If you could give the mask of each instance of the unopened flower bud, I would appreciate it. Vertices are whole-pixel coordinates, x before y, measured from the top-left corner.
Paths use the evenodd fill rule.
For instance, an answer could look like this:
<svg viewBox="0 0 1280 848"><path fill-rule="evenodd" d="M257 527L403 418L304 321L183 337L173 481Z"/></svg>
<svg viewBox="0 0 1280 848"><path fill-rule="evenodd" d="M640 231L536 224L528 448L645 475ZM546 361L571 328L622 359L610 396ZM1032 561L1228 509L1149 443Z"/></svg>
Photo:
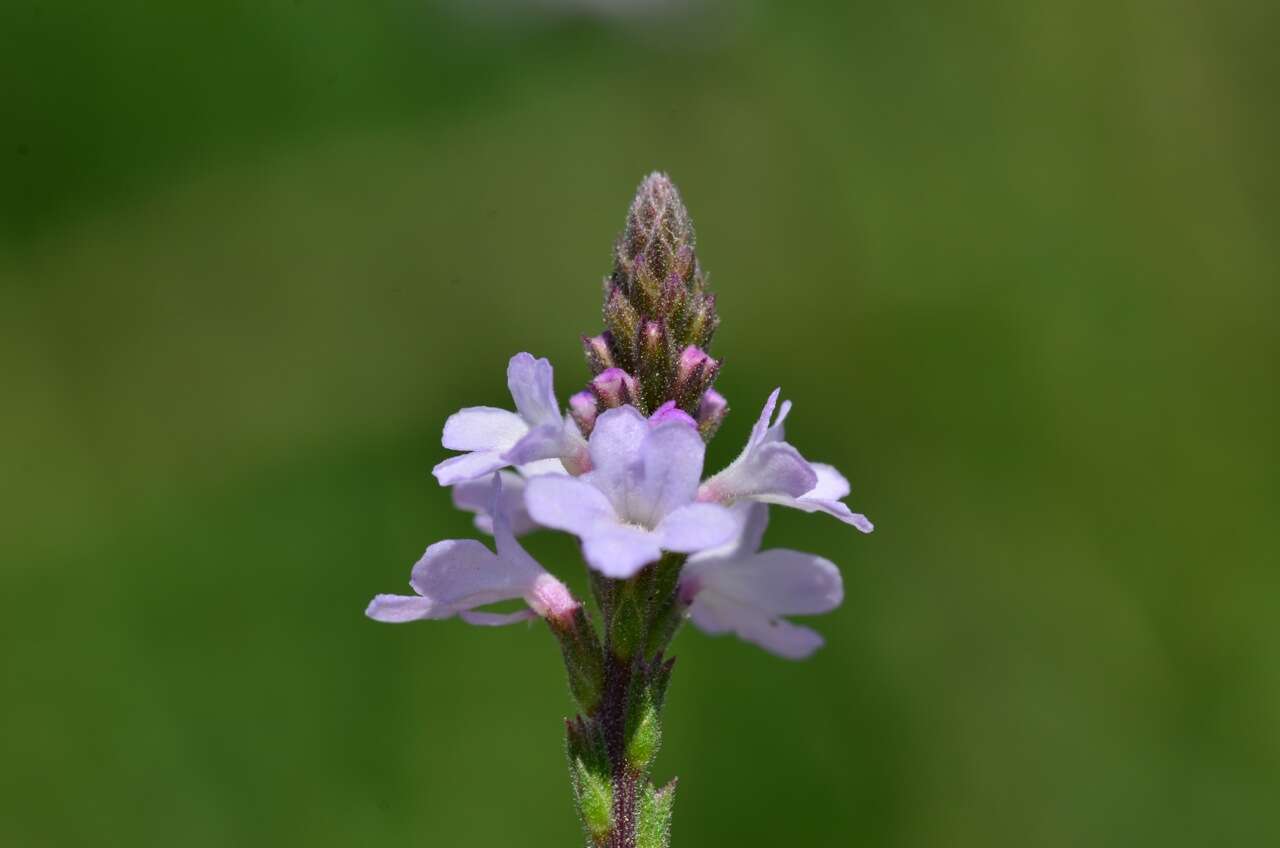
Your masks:
<svg viewBox="0 0 1280 848"><path fill-rule="evenodd" d="M671 274L686 284L691 283L695 275L696 265L696 256L692 242L681 246L676 252Z"/></svg>
<svg viewBox="0 0 1280 848"><path fill-rule="evenodd" d="M674 398L680 407L693 411L696 410L702 396L715 380L720 368L720 363L708 355L699 347L690 345L681 352L676 368Z"/></svg>
<svg viewBox="0 0 1280 848"><path fill-rule="evenodd" d="M694 245L694 230L687 211L675 186L665 174L655 172L649 175L640 185L628 214L627 223L619 245L621 254L632 260L644 253L650 267L659 279L664 278L670 268L676 265L676 258L681 249Z"/></svg>
<svg viewBox="0 0 1280 848"><path fill-rule="evenodd" d="M694 298L688 309L688 318L681 341L688 345L692 345L706 349L720 321L715 309L715 295L709 294L703 294Z"/></svg>
<svg viewBox="0 0 1280 848"><path fill-rule="evenodd" d="M593 337L583 337L584 352L592 375L596 375L603 371L616 365L612 350L612 341L610 333L606 332Z"/></svg>
<svg viewBox="0 0 1280 848"><path fill-rule="evenodd" d="M599 401L600 405L610 409L629 404L635 405L638 395L636 380L622 368L608 368L591 381L590 387L591 391Z"/></svg>
<svg viewBox="0 0 1280 848"><path fill-rule="evenodd" d="M726 416L729 409L727 401L723 395L713 389L708 389L703 395L700 401L696 416L699 431L705 441L710 441Z"/></svg>
<svg viewBox="0 0 1280 848"><path fill-rule="evenodd" d="M648 321L641 327L638 345L639 356L638 375L642 397L647 408L652 409L659 405L667 398L671 379L671 354L666 331L662 321Z"/></svg>
<svg viewBox="0 0 1280 848"><path fill-rule="evenodd" d="M616 366L624 368L634 368L636 364L636 354L635 347L641 319L639 313L620 288L614 287L609 294L604 307L604 321L608 330Z"/></svg>
<svg viewBox="0 0 1280 848"><path fill-rule="evenodd" d="M630 300L642 314L652 314L658 311L662 296L664 270L660 264L661 254L656 249L637 257L632 268L632 275L629 287Z"/></svg>
<svg viewBox="0 0 1280 848"><path fill-rule="evenodd" d="M695 378L706 366L708 362L714 362L711 357L700 348L694 345L689 345L682 350L677 364L677 380L683 383Z"/></svg>
<svg viewBox="0 0 1280 848"><path fill-rule="evenodd" d="M594 426L598 411L598 402L596 397L590 390L585 390L572 395L569 400L570 414L584 437L589 437Z"/></svg>
<svg viewBox="0 0 1280 848"><path fill-rule="evenodd" d="M679 319L686 304L686 291L685 284L679 276L673 272L667 278L663 285L656 312L662 317L670 321Z"/></svg>

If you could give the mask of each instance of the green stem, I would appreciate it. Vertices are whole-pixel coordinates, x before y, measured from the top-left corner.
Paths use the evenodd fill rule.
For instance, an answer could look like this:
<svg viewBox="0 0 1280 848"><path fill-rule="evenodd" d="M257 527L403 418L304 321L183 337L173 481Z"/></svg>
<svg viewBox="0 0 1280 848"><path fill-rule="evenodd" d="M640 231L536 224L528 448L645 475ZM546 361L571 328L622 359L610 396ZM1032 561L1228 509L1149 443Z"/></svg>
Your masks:
<svg viewBox="0 0 1280 848"><path fill-rule="evenodd" d="M618 581L592 575L592 588L602 614L604 639L560 636L574 693L590 692L592 697L578 698L582 714L567 723L570 767L579 813L593 848L668 848L675 781L658 790L648 778L661 741L660 714L674 661L663 656L683 616L677 597L678 578L685 556L669 554L628 581ZM573 623L591 628L591 622L584 616ZM582 650L599 651L596 657L582 657Z"/></svg>

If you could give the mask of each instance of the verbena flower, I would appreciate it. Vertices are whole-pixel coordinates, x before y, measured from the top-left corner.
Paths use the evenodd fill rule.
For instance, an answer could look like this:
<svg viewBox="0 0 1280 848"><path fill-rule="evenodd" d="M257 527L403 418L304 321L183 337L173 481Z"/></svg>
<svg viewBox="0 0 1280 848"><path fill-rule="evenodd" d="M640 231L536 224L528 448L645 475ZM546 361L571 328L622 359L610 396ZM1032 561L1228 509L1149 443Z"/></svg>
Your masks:
<svg viewBox="0 0 1280 848"><path fill-rule="evenodd" d="M873 531L873 525L865 516L851 511L841 500L851 492L847 480L831 465L807 462L796 449L784 440L784 422L791 409L791 401L783 401L775 421L771 422L781 389L775 389L769 397L743 451L732 463L701 486L698 495L698 500L726 504L746 500L783 505L807 512L823 512L834 516L866 533Z"/></svg>
<svg viewBox="0 0 1280 848"><path fill-rule="evenodd" d="M573 533L582 540L584 555L590 567L609 577L626 580L647 564L658 560L664 550L685 553L708 549L730 541L737 527L729 511L719 505L695 503L706 447L690 417L682 412L683 420L671 418L671 410L663 410L653 426L634 407L625 406L603 412L596 421L589 443L592 471L580 477L545 475L527 481L526 501L531 518L540 525Z"/></svg>
<svg viewBox="0 0 1280 848"><path fill-rule="evenodd" d="M727 547L692 555L680 575L680 596L696 626L711 634L730 632L775 654L790 659L805 659L824 643L821 636L812 629L793 624L782 617L789 615L809 615L828 612L840 605L843 595L841 575L835 565L822 557L790 550L760 550L768 515L766 504L745 502L734 509L744 523L740 535Z"/></svg>
<svg viewBox="0 0 1280 848"><path fill-rule="evenodd" d="M518 537L532 531L539 526L533 521L527 510L524 497L527 478L525 474L504 470L497 472L501 476L502 485L499 509L504 511L513 534ZM493 507L491 492L492 484L489 479L480 478L459 483L452 487L453 503L458 509L476 514L474 522L478 529L492 535L494 531L494 523L491 511ZM546 473L564 473L562 465L558 472L552 471Z"/></svg>
<svg viewBox="0 0 1280 848"><path fill-rule="evenodd" d="M448 540L432 544L413 568L410 583L417 595L376 595L365 612L374 620L396 623L425 619L444 619L456 616L472 624L493 626L509 624L536 617L563 620L573 615L579 606L564 585L533 559L514 538L506 512L502 507L502 480L496 473L492 481L490 514L493 518L496 553L475 540ZM478 609L486 605L522 598L529 608L510 613L496 613Z"/></svg>
<svg viewBox="0 0 1280 848"><path fill-rule="evenodd" d="M442 441L444 447L466 453L440 462L433 471L440 483L447 486L481 477L508 466L556 459L572 470L586 470L581 465L585 458L585 443L576 426L561 413L554 393L552 367L547 359L536 359L528 353L519 353L510 360L507 373L509 387L517 412L483 406L465 408L449 417L444 426Z"/></svg>
<svg viewBox="0 0 1280 848"><path fill-rule="evenodd" d="M472 539L432 544L411 571L412 595L376 595L367 615L384 623L457 617L474 624L501 625L542 617L559 643L578 715L566 722L570 774L577 810L593 848L668 848L675 782L659 788L648 779L661 737L660 717L674 661L667 651L684 620L711 634L732 633L783 658L806 658L824 642L818 632L787 617L830 612L842 602L841 574L831 562L816 554L761 548L771 505L829 514L867 533L873 525L843 503L850 485L831 465L810 462L785 439L783 426L792 406L773 391L738 458L704 482L704 452L730 411L727 399L714 388L722 363L708 352L720 320L696 253L692 222L673 183L656 173L642 182L614 248L613 269L604 282L603 331L581 339L591 379L561 408L555 395L550 361L519 352L508 363L507 383L516 411L481 406L464 408L448 418L441 437L444 447L461 453L437 464L433 473L480 530L494 535L494 551ZM565 585L531 557L515 537L541 529L565 531L579 538L598 615L594 621ZM524 609L496 612L490 605L520 600Z"/></svg>

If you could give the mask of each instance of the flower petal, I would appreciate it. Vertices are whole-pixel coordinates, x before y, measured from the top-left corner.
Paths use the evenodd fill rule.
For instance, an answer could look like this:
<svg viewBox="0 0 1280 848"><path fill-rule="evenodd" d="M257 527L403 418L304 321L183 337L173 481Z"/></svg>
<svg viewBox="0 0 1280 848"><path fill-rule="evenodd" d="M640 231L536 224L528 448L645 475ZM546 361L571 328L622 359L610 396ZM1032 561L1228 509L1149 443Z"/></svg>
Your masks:
<svg viewBox="0 0 1280 848"><path fill-rule="evenodd" d="M430 599L418 596L408 596L389 594L378 594L372 600L364 613L370 618L384 623L401 623L416 620L447 617L448 611L441 616L437 607Z"/></svg>
<svg viewBox="0 0 1280 848"><path fill-rule="evenodd" d="M413 569L411 584L418 593L455 613L500 601L522 598L541 570L530 570L524 563L500 558L476 540L444 540L430 546Z"/></svg>
<svg viewBox="0 0 1280 848"><path fill-rule="evenodd" d="M773 549L746 558L703 567L694 573L704 592L710 592L744 606L748 606L772 616L826 613L837 607L844 598L840 572L831 561L814 555L785 549Z"/></svg>
<svg viewBox="0 0 1280 848"><path fill-rule="evenodd" d="M851 489L847 479L831 465L823 463L810 463L817 476L818 481L815 487L803 496L807 498L833 500L841 500L850 494Z"/></svg>
<svg viewBox="0 0 1280 848"><path fill-rule="evenodd" d="M516 541L504 505L503 475L495 473L491 479L487 512L492 518L496 541L497 555L475 540L448 540L431 545L413 568L410 582L419 597L378 595L367 609L368 616L384 621L406 621L424 618L440 619L456 615L473 624L490 625L506 624L542 615L563 615L576 609L577 603L567 589L535 561ZM475 608L497 602L522 598L531 609L502 614L479 611Z"/></svg>
<svg viewBox="0 0 1280 848"><path fill-rule="evenodd" d="M658 533L633 526L614 523L599 526L591 534L582 537L584 556L591 567L608 577L619 579L630 578L646 565L659 559L661 555Z"/></svg>
<svg viewBox="0 0 1280 848"><path fill-rule="evenodd" d="M576 423L572 419L567 417L565 423L560 446L561 471L578 476L589 472L593 469L588 442L582 435Z"/></svg>
<svg viewBox="0 0 1280 848"><path fill-rule="evenodd" d="M660 547L671 551L691 553L723 545L733 540L741 526L729 509L716 504L692 503L670 512L658 526L655 531L660 538Z"/></svg>
<svg viewBox="0 0 1280 848"><path fill-rule="evenodd" d="M737 527L736 535L726 544L702 551L691 556L689 562L718 559L741 558L754 554L759 551L768 522L769 506L763 502L744 500L729 508Z"/></svg>
<svg viewBox="0 0 1280 848"><path fill-rule="evenodd" d="M443 429L442 445L450 450L465 451L509 450L530 428L521 417L512 412L492 407L479 406L462 409L448 418Z"/></svg>
<svg viewBox="0 0 1280 848"><path fill-rule="evenodd" d="M627 496L627 518L653 528L670 512L693 501L697 491L705 453L705 445L695 427L676 421L659 425L643 437L640 456L643 470L640 479L633 481Z"/></svg>
<svg viewBox="0 0 1280 848"><path fill-rule="evenodd" d="M818 476L818 483L814 488L797 499L782 499L777 502L808 512L820 511L831 515L865 533L872 533L875 527L866 516L852 511L842 500L849 495L851 490L847 479L832 466L814 462L813 467Z"/></svg>
<svg viewBox="0 0 1280 848"><path fill-rule="evenodd" d="M554 393L552 367L546 358L535 359L530 353L518 353L508 362L508 386L520 416L532 427L559 422L561 415Z"/></svg>
<svg viewBox="0 0 1280 848"><path fill-rule="evenodd" d="M485 533L493 534L493 518L490 512L491 507L492 485L489 479L481 478L460 483L451 488L454 505L461 510L476 514L475 525ZM513 534L520 537L538 527L529 515L524 502L526 479L521 475L508 471L501 471L502 484L501 507L509 518Z"/></svg>
<svg viewBox="0 0 1280 848"><path fill-rule="evenodd" d="M499 451L475 451L446 459L435 466L432 473L441 485L448 486L486 476L510 464L502 459Z"/></svg>
<svg viewBox="0 0 1280 848"><path fill-rule="evenodd" d="M647 422L633 406L622 406L602 412L598 417L589 442L594 469L611 472L632 467L640 456L641 445L649 430Z"/></svg>
<svg viewBox="0 0 1280 848"><path fill-rule="evenodd" d="M517 465L518 470L526 479L546 474L554 474L567 475L568 471L562 461L558 459L548 459Z"/></svg>
<svg viewBox="0 0 1280 848"><path fill-rule="evenodd" d="M492 482L490 512L493 518L496 553L503 567L516 574L525 575L526 579L523 588L523 594L528 601L532 595L533 586L540 579L546 578L554 580L542 567L520 544L515 538L510 517L504 508L504 494L503 481L500 475L495 474Z"/></svg>
<svg viewBox="0 0 1280 848"><path fill-rule="evenodd" d="M806 659L825 643L823 637L811 628L797 625L782 619L754 621L738 630L738 635L743 639L785 659L799 660Z"/></svg>
<svg viewBox="0 0 1280 848"><path fill-rule="evenodd" d="M768 427L763 440L766 443L771 442L782 441L785 437L784 423L789 414L792 407L792 403L789 399L780 404L776 418L770 427Z"/></svg>
<svg viewBox="0 0 1280 848"><path fill-rule="evenodd" d="M697 428L697 421L691 416L682 410L677 408L675 400L669 400L663 404L649 416L649 423L652 428L668 422L676 422L683 423L690 427Z"/></svg>
<svg viewBox="0 0 1280 848"><path fill-rule="evenodd" d="M766 401L761 413L753 427L744 453L763 443L770 426L770 421L773 415L781 389L776 387Z"/></svg>
<svg viewBox="0 0 1280 848"><path fill-rule="evenodd" d="M797 498L782 496L766 496L754 498L765 503L771 503L798 509L807 513L822 512L833 516L867 534L873 532L875 526L865 515L853 512L842 501L814 498L807 496Z"/></svg>
<svg viewBox="0 0 1280 848"><path fill-rule="evenodd" d="M591 483L606 495L619 515L625 514L629 494L642 471L641 455L642 445L650 430L645 420L633 406L621 406L607 411L599 415L589 441L589 448L592 470L588 476Z"/></svg>
<svg viewBox="0 0 1280 848"><path fill-rule="evenodd" d="M539 425L530 430L515 444L503 454L503 459L513 465L521 465L543 460L560 458L564 437L565 423L557 421L556 423Z"/></svg>
<svg viewBox="0 0 1280 848"><path fill-rule="evenodd" d="M824 643L822 637L810 628L796 625L784 619L772 618L756 611L731 604L716 596L708 594L697 597L690 609L690 618L699 629L713 635L731 632L743 639L781 657L789 659L805 659Z"/></svg>
<svg viewBox="0 0 1280 848"><path fill-rule="evenodd" d="M594 532L603 524L617 524L617 518L613 507L603 493L582 478L553 475L546 475L530 479L526 485L525 503L531 517L540 525L569 532L584 538Z"/></svg>
<svg viewBox="0 0 1280 848"><path fill-rule="evenodd" d="M820 557L789 550L770 550L741 559L690 561L681 575L682 594L693 596L690 614L696 625L711 633L732 632L778 655L790 658L804 658L823 643L815 631L786 622L781 615L826 613L840 604L843 597L842 581L838 569L830 562Z"/></svg>
<svg viewBox="0 0 1280 848"><path fill-rule="evenodd" d="M706 482L698 493L699 499L730 503L738 499L767 495L779 495L797 497L813 489L818 482L816 473L793 446L784 442L766 442L746 451L728 467Z"/></svg>
<svg viewBox="0 0 1280 848"><path fill-rule="evenodd" d="M484 626L502 626L529 620L538 617L538 613L530 609L525 609L506 614L481 611L463 611L458 614L460 618L470 624Z"/></svg>
<svg viewBox="0 0 1280 848"><path fill-rule="evenodd" d="M703 484L698 493L698 500L731 504L739 498L765 499L759 496L799 497L819 485L817 473L796 449L784 441L783 423L792 408L789 401L783 403L775 421L770 423L781 390L775 389L768 399L743 451L730 465Z"/></svg>

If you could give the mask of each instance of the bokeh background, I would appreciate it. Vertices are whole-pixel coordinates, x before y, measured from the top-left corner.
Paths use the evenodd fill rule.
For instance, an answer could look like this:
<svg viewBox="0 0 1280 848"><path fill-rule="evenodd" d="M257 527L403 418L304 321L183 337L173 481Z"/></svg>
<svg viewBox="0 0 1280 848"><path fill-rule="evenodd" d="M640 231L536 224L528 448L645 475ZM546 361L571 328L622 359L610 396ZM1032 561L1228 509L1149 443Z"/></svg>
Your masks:
<svg viewBox="0 0 1280 848"><path fill-rule="evenodd" d="M505 404L504 362L519 349L552 358L562 398L585 381L577 334L598 328L599 283L636 182L653 168L671 172L689 203L722 312L723 390L736 408L710 453L713 466L735 454L768 391L780 384L796 404L789 432L808 455L844 468L878 531L868 538L822 516L776 515L768 543L822 552L843 566L846 604L814 622L829 642L809 663L789 664L735 640L683 632L657 776L680 775L676 846L1256 846L1280 843L1280 577L1276 547L1277 301L1280 6L1270 2L1048 0L1040 3L711 3L650 7L612 3L257 2L88 4L8 0L0 11L0 586L0 843L7 846L580 845L564 773L560 719L570 707L554 642L539 627L377 626L361 616L372 593L399 590L427 543L474 532L431 478L443 417L462 405ZM532 537L533 551L576 582L581 568L569 539Z"/></svg>

